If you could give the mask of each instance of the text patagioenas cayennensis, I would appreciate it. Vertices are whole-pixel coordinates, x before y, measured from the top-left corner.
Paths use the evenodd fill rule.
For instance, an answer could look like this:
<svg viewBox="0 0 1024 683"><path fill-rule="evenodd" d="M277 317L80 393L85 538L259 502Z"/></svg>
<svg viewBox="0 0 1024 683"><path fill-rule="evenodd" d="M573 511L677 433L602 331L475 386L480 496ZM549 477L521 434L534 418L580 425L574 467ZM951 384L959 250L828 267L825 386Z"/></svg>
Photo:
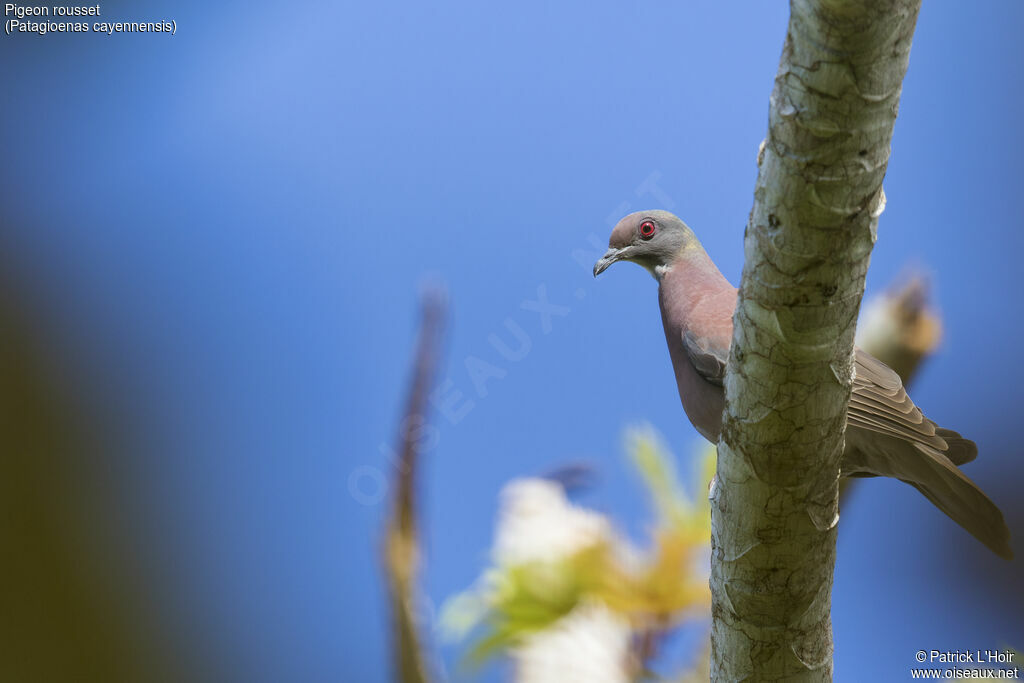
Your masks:
<svg viewBox="0 0 1024 683"><path fill-rule="evenodd" d="M606 254L594 265L595 277L617 260L633 261L647 269L659 283L659 300L665 333L683 408L696 429L713 444L719 440L725 400L723 384L732 336L737 292L719 271L686 223L667 211L641 211L626 216L614 227ZM921 491L932 503L1001 557L1012 558L1008 531L999 508L957 467L977 457L976 444L926 418L908 397L897 374L865 351L855 348L855 378L848 410L845 446L841 463L841 476L887 476L904 481Z"/></svg>

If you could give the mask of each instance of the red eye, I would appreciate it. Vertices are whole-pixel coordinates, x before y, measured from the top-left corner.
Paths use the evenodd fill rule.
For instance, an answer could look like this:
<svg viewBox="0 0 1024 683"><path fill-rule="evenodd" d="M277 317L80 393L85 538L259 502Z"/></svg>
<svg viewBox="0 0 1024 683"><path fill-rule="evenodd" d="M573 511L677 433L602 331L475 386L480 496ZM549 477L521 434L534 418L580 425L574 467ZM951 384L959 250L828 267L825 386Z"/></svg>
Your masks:
<svg viewBox="0 0 1024 683"><path fill-rule="evenodd" d="M655 230L655 226L653 222L648 220L641 223L639 228L640 234L643 239L649 239L654 236Z"/></svg>

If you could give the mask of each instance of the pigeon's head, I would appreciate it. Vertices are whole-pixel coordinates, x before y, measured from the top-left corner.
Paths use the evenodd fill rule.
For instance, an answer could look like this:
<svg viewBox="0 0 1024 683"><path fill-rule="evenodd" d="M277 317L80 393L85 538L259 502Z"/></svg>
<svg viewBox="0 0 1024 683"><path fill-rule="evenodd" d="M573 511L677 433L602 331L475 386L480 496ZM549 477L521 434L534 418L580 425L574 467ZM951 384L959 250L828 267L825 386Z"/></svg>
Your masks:
<svg viewBox="0 0 1024 683"><path fill-rule="evenodd" d="M593 272L595 277L617 261L631 261L645 268L657 279L683 249L699 245L697 238L687 225L672 213L660 210L633 212L620 220L613 230L609 242L609 250L596 262Z"/></svg>

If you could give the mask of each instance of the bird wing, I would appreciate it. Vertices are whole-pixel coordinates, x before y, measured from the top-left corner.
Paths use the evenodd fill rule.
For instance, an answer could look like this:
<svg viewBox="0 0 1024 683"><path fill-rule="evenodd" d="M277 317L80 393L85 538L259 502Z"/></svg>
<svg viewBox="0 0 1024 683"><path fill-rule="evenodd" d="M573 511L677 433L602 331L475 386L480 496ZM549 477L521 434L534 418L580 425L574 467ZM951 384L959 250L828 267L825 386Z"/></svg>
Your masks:
<svg viewBox="0 0 1024 683"><path fill-rule="evenodd" d="M728 349L722 349L715 345L706 337L699 337L687 329L682 336L682 342L691 363L701 377L710 383L719 386L723 386L728 356Z"/></svg>
<svg viewBox="0 0 1024 683"><path fill-rule="evenodd" d="M849 425L922 445L939 452L957 466L973 461L977 454L976 445L955 431L939 427L924 415L907 394L900 378L893 370L863 350L855 348L855 377L847 418ZM693 367L704 380L718 386L723 386L729 350L723 349L705 336L698 336L687 330L682 336L683 346ZM847 476L858 474L855 470L843 472ZM866 470L863 474L877 474Z"/></svg>
<svg viewBox="0 0 1024 683"><path fill-rule="evenodd" d="M931 448L945 455L954 464L959 466L974 459L977 454L977 447L972 441L962 438L957 432L939 427L925 416L908 396L898 375L887 366L858 347L855 351L855 373L854 384L848 411L848 425L883 434Z"/></svg>

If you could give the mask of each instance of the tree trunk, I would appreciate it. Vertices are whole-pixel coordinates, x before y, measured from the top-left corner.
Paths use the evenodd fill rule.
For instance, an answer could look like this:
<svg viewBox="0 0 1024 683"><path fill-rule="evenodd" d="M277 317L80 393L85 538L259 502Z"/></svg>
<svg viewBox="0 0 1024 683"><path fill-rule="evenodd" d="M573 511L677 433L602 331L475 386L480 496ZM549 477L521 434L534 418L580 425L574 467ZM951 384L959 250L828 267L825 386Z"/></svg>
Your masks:
<svg viewBox="0 0 1024 683"><path fill-rule="evenodd" d="M839 468L853 371L852 356L855 326L878 219L885 202L882 184L920 0L791 0L791 16L770 106L768 135L759 153L755 200L745 235L745 258L726 382L726 404L716 484L712 492L712 680L832 680L830 601L835 554Z"/></svg>

